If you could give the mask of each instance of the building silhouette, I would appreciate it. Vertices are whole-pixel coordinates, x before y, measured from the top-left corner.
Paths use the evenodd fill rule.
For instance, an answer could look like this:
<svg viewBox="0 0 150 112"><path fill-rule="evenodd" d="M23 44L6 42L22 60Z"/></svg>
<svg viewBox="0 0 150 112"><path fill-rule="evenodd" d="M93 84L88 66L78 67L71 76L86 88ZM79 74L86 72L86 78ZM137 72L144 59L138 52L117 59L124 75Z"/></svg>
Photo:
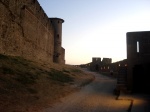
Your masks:
<svg viewBox="0 0 150 112"><path fill-rule="evenodd" d="M150 83L149 79L150 71L150 31L138 31L136 32L127 32L126 35L127 53L127 59L122 60L112 63L111 62L111 58L107 58L103 61L101 61L101 58L94 58L93 57L92 62L85 64L81 64L80 67L85 67L89 69L90 70L98 72L109 76L111 73L112 70L113 72L112 76L116 77L117 78L117 82L116 89L118 91L141 93L148 93L149 95L150 91L149 89L150 87Z"/></svg>

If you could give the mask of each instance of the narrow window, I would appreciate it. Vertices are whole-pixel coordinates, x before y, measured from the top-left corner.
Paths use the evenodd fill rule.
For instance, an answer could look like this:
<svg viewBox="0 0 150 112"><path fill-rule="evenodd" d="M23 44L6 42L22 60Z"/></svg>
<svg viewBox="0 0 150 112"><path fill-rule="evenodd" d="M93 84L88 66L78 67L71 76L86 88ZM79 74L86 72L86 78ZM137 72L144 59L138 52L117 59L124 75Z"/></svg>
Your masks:
<svg viewBox="0 0 150 112"><path fill-rule="evenodd" d="M57 34L57 38L59 38L59 34Z"/></svg>
<svg viewBox="0 0 150 112"><path fill-rule="evenodd" d="M137 53L139 53L139 41L137 41Z"/></svg>

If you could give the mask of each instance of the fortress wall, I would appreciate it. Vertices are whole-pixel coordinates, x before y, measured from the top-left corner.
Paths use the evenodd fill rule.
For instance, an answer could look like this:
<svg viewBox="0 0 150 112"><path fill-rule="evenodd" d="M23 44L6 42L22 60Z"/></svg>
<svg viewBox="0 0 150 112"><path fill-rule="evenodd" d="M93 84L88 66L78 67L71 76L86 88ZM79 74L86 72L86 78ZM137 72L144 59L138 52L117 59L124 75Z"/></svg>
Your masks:
<svg viewBox="0 0 150 112"><path fill-rule="evenodd" d="M62 46L61 49L61 64L65 64L65 50Z"/></svg>
<svg viewBox="0 0 150 112"><path fill-rule="evenodd" d="M0 49L0 53L10 55L21 56L28 59L38 61L48 62L52 62L53 61L54 43L54 30L52 25L50 21L44 11L41 7L37 0L0 0Z"/></svg>
<svg viewBox="0 0 150 112"><path fill-rule="evenodd" d="M104 64L108 64L112 63L112 59L110 58L103 58L102 63Z"/></svg>
<svg viewBox="0 0 150 112"><path fill-rule="evenodd" d="M54 46L54 33L52 27L50 31L50 29L47 28L49 27L44 26L42 22L40 21L39 20L36 16L34 16L32 12L26 8L25 7L24 15L23 24L24 30L24 34L26 38L24 39L26 39L26 43L23 44L26 46L26 45L31 47L29 48L33 48L31 49L26 48L25 46L23 50L25 53L25 55L27 55L31 57L36 57L41 60L42 57L45 61L47 60L52 61L53 59L53 54L54 50L53 52ZM27 51L28 53L28 54L26 53ZM37 50L34 49L39 49Z"/></svg>
<svg viewBox="0 0 150 112"><path fill-rule="evenodd" d="M18 21L17 23L15 20L15 15L13 15L11 11L8 7L8 6L3 3L7 3L6 2L2 3L4 2L0 1L0 11L1 9L0 14L0 42L1 42L0 47L0 49L1 47L0 52L5 54L14 55L20 54L20 50L19 48L21 45L21 39L20 37L22 36L22 32Z"/></svg>

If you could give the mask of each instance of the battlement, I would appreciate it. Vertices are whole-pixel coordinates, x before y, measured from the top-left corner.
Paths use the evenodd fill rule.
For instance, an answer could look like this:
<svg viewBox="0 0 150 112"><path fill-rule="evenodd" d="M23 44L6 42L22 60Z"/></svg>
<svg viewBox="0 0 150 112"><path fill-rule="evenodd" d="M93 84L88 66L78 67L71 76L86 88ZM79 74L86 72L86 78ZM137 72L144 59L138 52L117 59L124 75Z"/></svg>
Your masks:
<svg viewBox="0 0 150 112"><path fill-rule="evenodd" d="M102 63L107 64L108 64L112 63L112 59L110 58L103 58Z"/></svg>
<svg viewBox="0 0 150 112"><path fill-rule="evenodd" d="M101 62L101 58L97 57L93 57L92 60L92 62Z"/></svg>

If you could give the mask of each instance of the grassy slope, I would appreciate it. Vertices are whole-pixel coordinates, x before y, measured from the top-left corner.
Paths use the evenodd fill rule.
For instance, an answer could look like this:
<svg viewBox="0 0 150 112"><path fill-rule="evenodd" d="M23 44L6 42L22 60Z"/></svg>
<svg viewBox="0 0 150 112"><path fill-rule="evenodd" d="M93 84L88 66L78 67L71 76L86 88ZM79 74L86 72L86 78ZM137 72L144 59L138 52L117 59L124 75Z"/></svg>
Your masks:
<svg viewBox="0 0 150 112"><path fill-rule="evenodd" d="M29 61L24 59L20 57L5 56L0 54L0 111L5 112L19 111L24 112L38 111L41 108L47 107L52 105L55 102L59 101L59 97L60 98L76 90L75 86L72 85L79 85L77 86L83 85L89 81L93 79L93 76L85 73L79 69L72 66L67 65L49 64L42 64Z"/></svg>

